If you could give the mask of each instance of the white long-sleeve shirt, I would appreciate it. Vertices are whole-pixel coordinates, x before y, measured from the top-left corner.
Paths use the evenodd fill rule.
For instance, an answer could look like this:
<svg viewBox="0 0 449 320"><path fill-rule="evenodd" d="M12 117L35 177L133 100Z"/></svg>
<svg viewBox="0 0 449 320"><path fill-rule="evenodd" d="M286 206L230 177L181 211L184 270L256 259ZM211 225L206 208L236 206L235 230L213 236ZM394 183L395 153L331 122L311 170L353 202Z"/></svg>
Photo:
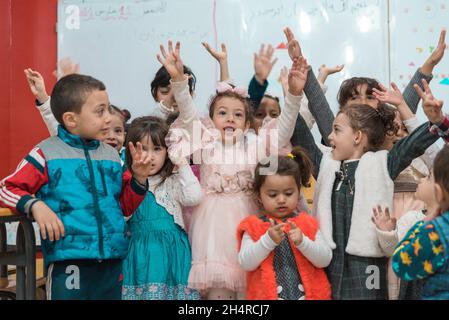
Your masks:
<svg viewBox="0 0 449 320"><path fill-rule="evenodd" d="M245 271L254 271L269 255L277 246L275 242L272 240L267 231L258 241L254 242L248 233L246 231L243 235L241 247L238 258L239 263ZM304 235L301 244L296 247L316 268L323 268L328 266L332 258L332 250L321 236L321 235L319 230L316 235L315 241L313 241Z"/></svg>
<svg viewBox="0 0 449 320"><path fill-rule="evenodd" d="M51 110L50 102L50 98L41 105L37 105L37 109L38 109L44 122L46 125L49 132L51 136L56 136L58 132L58 127L59 123L58 122L55 118Z"/></svg>

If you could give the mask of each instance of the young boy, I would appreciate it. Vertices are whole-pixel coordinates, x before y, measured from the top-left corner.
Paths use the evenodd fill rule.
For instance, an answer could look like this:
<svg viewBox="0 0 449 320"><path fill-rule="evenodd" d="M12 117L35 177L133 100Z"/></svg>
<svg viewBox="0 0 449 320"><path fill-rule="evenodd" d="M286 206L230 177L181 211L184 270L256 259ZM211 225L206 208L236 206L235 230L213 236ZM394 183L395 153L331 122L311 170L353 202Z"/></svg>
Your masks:
<svg viewBox="0 0 449 320"><path fill-rule="evenodd" d="M434 186L434 192L436 199L439 204L439 209L429 213L424 220L417 223L407 234L403 240L399 243L393 256L393 269L398 276L407 281L418 279L425 279L422 297L424 299L449 299L449 146L445 146L439 153L435 159L433 173L432 182Z"/></svg>
<svg viewBox="0 0 449 320"><path fill-rule="evenodd" d="M8 207L18 213L33 217L40 229L45 263L47 269L47 299L121 299L121 260L125 257L128 245L123 215L130 216L145 198L148 172L151 166L150 159L140 144L129 146L133 159L133 177L127 170L123 175L118 152L107 144L100 142L107 135L111 121L108 96L103 83L89 76L74 74L61 79L56 83L51 96L51 109L59 125L57 136L41 141L22 161L15 172L0 182L0 205Z"/></svg>

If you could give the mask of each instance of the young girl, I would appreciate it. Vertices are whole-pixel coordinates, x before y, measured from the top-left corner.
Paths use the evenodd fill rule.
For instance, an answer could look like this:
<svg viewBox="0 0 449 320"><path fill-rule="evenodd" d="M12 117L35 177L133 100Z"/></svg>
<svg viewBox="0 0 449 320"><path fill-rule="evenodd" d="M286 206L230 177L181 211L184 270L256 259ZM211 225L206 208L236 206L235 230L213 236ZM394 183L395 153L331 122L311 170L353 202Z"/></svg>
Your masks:
<svg viewBox="0 0 449 320"><path fill-rule="evenodd" d="M254 169L258 161L258 151L274 148L272 139L270 144L260 137L254 143L248 144L245 134L250 125L251 109L249 101L239 88L224 90L213 97L210 104L209 118L203 120L204 126L200 122L188 90L187 81L182 69L182 63L179 52L181 46L177 43L175 52L169 42L169 54L162 50L163 57L157 57L170 74L172 80L171 85L180 113L176 122L172 125L173 129L180 127L187 131L189 136L195 138L197 129L201 130L203 142L194 140L194 145L200 145L203 149L200 166L202 187L204 191L203 201L194 210L189 232L192 245L192 268L189 278L189 286L202 291L208 299L235 299L238 292L243 293L245 289L244 270L239 266L235 231L239 222L256 209L250 195L253 179ZM286 105L280 117L266 125L274 127L279 123L277 146L280 147L288 145L299 109L303 84L305 80L306 62L301 60L293 65L289 78L290 84L289 93L286 98ZM176 146L176 137L170 143ZM264 158L266 153L262 152Z"/></svg>
<svg viewBox="0 0 449 320"><path fill-rule="evenodd" d="M254 192L261 206L262 211L259 216L253 215L246 218L240 223L237 233L239 244L239 262L247 272L247 285L246 298L258 300L278 299L287 300L295 300L330 299L331 293L330 285L323 268L328 266L332 257L332 251L321 235L317 221L305 212L300 212L296 210L301 187L307 186L311 175L312 167L311 161L299 147L295 147L288 156L279 157L276 173L272 175L262 175L259 170L265 165L258 164L255 171Z"/></svg>
<svg viewBox="0 0 449 320"><path fill-rule="evenodd" d="M166 69L162 66L156 73L154 78L151 83L151 93L154 99L157 103L154 108L150 113L150 115L159 117L163 119L167 119L169 115L177 112L178 108L171 89L170 80L170 76ZM183 71L189 78L189 91L192 96L195 90L196 78L194 74L190 68L186 66L183 66Z"/></svg>
<svg viewBox="0 0 449 320"><path fill-rule="evenodd" d="M162 119L155 117L142 117L134 120L131 125L127 137L127 142L141 142L144 149L151 155L152 167L148 174L148 181L149 189L145 199L128 222L130 237L130 243L127 256L123 264L123 299L130 300L186 300L199 299L199 293L186 287L191 264L191 250L181 211L183 206L192 206L198 204L201 199L202 194L200 185L185 159L168 155L165 140L168 130L168 125ZM126 153L127 162L131 168L131 161L129 149ZM175 164L178 168L178 173L172 173Z"/></svg>
<svg viewBox="0 0 449 320"><path fill-rule="evenodd" d="M37 107L49 131L51 136L57 135L58 123L53 114L50 107L50 98L46 91L44 80L40 73L29 68L24 70L25 75L29 84L31 90L36 99ZM130 118L131 116L128 110L124 109L123 110L111 104L111 123L109 132L105 142L110 145L118 151L122 160L122 164L125 169L124 162L125 154L123 144L124 144L126 123Z"/></svg>
<svg viewBox="0 0 449 320"><path fill-rule="evenodd" d="M310 132L307 128L301 133L301 145L305 147L319 171L317 183L315 188L314 213L317 217L324 237L334 251L332 261L327 270L332 289L334 299L387 299L387 259L397 241L396 235L376 229L371 220L371 208L381 205L391 208L393 203L393 181L401 171L405 168L428 147L438 139L437 135L430 132L427 122L405 138L397 142L390 151L380 150L387 134L395 131L394 119L395 115L392 110L381 103L377 110L367 105L353 105L342 108L335 119L333 131L329 137L332 147L323 151L316 146ZM378 280L374 286L370 277L374 271Z"/></svg>
<svg viewBox="0 0 449 320"><path fill-rule="evenodd" d="M423 202L426 209L409 211L397 219L397 223L391 223L392 220L388 209L377 208L373 209L374 212L373 221L378 229L387 232L395 231L400 242L405 237L408 232L418 221L422 221L426 216L426 214L432 215L438 210L439 206L434 193L434 179L432 173L426 177L421 179L421 181L418 185L415 194L416 199ZM422 281L418 279L411 281L400 281L393 273L394 277L390 274L390 264L389 266L388 275L389 299L410 300L416 300L421 299L422 293ZM394 296L390 296L393 290ZM392 288L392 283L395 286ZM392 268L391 272L394 272Z"/></svg>
<svg viewBox="0 0 449 320"><path fill-rule="evenodd" d="M419 212L426 208L426 203L416 196L418 184L421 179L429 176L432 170L433 162L440 148L435 144L428 148L422 156L413 160L411 164L398 175L394 182L394 198L392 212L394 218L400 221L402 216L406 215L409 212ZM400 129L396 136L386 138L385 150L390 150L395 142L412 132L419 126L419 122L406 103L398 87L393 82L391 91L380 84L381 90L375 89L373 91L374 97L382 102L388 103L396 107L396 117L395 121ZM400 288L405 286L400 284L399 278L396 277L392 269L390 258L388 273L389 299L395 300L401 296L410 299L419 299L420 290L413 291L409 290L410 293L414 293L415 295L406 294L400 292Z"/></svg>
<svg viewBox="0 0 449 320"><path fill-rule="evenodd" d="M397 247L393 256L393 267L396 274L404 280L409 281L421 279L423 283L422 300L449 300L449 245L448 241L449 229L449 156L449 147L445 146L436 157L432 176L427 183L430 188L428 197L433 197L437 204L433 212L429 212L423 221L417 222L408 232Z"/></svg>

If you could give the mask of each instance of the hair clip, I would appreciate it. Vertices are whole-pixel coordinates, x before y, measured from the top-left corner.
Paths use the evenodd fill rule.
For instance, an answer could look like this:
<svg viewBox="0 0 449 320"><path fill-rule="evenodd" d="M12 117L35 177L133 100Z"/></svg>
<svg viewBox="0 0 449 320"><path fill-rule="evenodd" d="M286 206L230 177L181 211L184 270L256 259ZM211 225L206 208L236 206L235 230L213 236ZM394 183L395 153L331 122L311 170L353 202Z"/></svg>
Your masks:
<svg viewBox="0 0 449 320"><path fill-rule="evenodd" d="M294 155L291 153L290 153L286 156L289 157L291 159L295 159L296 158L295 155Z"/></svg>

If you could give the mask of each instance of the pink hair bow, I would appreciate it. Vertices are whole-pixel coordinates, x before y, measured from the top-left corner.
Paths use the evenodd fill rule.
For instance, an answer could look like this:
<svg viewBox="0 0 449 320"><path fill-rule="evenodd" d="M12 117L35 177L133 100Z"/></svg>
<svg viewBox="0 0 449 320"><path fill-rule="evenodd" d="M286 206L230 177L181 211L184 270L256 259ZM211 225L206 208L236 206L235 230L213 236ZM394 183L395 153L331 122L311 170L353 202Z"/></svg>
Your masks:
<svg viewBox="0 0 449 320"><path fill-rule="evenodd" d="M217 92L218 93L233 92L239 95L244 98L249 98L247 88L243 87L233 86L226 82L220 81L222 82L218 82L216 90Z"/></svg>

